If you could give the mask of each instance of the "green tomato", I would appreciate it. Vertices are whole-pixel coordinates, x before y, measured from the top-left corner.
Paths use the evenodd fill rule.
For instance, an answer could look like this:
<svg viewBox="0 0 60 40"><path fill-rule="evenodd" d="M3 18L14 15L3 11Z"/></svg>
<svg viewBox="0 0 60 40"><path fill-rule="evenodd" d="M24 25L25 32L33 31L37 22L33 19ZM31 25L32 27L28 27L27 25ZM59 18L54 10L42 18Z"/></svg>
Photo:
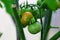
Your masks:
<svg viewBox="0 0 60 40"><path fill-rule="evenodd" d="M40 11L38 9L34 9L33 12L33 17L34 15L35 19L40 18L40 14L42 18L43 17L44 17L46 13L45 9L41 9ZM41 15L40 12L41 11L42 11Z"/></svg>
<svg viewBox="0 0 60 40"><path fill-rule="evenodd" d="M60 7L60 0L56 0L56 2L59 9Z"/></svg>
<svg viewBox="0 0 60 40"><path fill-rule="evenodd" d="M37 19L39 14L39 10L35 8L33 10L33 15L35 19Z"/></svg>
<svg viewBox="0 0 60 40"><path fill-rule="evenodd" d="M24 8L20 9L20 13L19 14L21 15L26 12L32 12L31 8L27 7L29 8L22 7Z"/></svg>
<svg viewBox="0 0 60 40"><path fill-rule="evenodd" d="M25 11L32 12L32 9L29 7L24 9L26 9L27 10Z"/></svg>
<svg viewBox="0 0 60 40"><path fill-rule="evenodd" d="M32 34L36 34L41 31L42 28L40 23L38 22L36 22L30 25L28 25L28 31Z"/></svg>

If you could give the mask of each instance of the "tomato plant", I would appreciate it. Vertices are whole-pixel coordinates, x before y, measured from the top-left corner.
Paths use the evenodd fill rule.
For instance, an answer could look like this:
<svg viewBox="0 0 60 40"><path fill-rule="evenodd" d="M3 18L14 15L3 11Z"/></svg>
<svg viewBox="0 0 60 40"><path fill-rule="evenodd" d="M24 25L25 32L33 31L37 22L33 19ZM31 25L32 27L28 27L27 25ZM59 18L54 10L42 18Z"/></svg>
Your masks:
<svg viewBox="0 0 60 40"><path fill-rule="evenodd" d="M23 26L25 26L28 25L28 30L31 34L36 34L39 33L41 31L41 40L47 40L47 35L51 27L52 28L50 24L51 22L52 12L58 9L57 8L60 8L60 0L37 0L37 4L28 4L28 1L26 0L26 5L25 4L22 6L19 5L18 0L0 0L1 2L3 2L4 5L5 7L7 12L9 13L11 17L13 17L14 18L14 22L19 29L20 37L21 40L27 40L25 39L25 35L24 35ZM57 40L57 38L59 38L60 37L60 31L56 34L57 36L54 37L54 36L51 38L51 40ZM37 22L38 17L39 18L41 23ZM45 17L44 21L42 20L43 17ZM2 5L0 4L0 7L2 7ZM19 11L18 13L17 11ZM12 7L12 6L14 6ZM36 7L36 8L35 8ZM59 35L59 36L58 36Z"/></svg>

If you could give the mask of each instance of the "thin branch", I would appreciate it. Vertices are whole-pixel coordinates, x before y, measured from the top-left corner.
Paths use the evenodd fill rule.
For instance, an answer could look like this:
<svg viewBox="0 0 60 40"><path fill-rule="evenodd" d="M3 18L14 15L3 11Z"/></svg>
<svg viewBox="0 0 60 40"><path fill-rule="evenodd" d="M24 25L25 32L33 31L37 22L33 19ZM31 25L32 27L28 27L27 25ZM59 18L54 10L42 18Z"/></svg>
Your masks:
<svg viewBox="0 0 60 40"><path fill-rule="evenodd" d="M54 36L49 39L51 40L57 40L60 36L60 31L58 32L54 35Z"/></svg>

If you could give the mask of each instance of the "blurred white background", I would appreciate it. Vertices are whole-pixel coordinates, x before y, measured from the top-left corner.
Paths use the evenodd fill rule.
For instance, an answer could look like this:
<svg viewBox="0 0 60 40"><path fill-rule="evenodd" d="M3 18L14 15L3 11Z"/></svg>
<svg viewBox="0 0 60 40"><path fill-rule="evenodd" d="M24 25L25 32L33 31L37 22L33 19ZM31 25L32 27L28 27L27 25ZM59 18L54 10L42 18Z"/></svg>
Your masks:
<svg viewBox="0 0 60 40"><path fill-rule="evenodd" d="M0 32L4 33L3 34L0 39L1 40L17 40L16 33L16 28L14 23L12 19L8 13L6 12L5 7L4 8L0 8ZM53 12L52 18L51 25L54 26L60 27L60 9L59 9L55 12ZM28 27L24 28L24 32L26 37L26 40L40 40L40 33L34 35L29 33L27 29L27 28ZM51 29L49 32L48 39L46 40L49 40L50 36L51 37L60 30L60 29ZM31 1L33 0L28 0L29 5L30 3L34 3L34 4L38 1L36 0L35 0ZM25 0L19 0L19 4L24 3ZM58 40L60 40L59 38ZM3 6L4 6L4 5L3 4ZM39 21L39 20L38 19L38 21Z"/></svg>

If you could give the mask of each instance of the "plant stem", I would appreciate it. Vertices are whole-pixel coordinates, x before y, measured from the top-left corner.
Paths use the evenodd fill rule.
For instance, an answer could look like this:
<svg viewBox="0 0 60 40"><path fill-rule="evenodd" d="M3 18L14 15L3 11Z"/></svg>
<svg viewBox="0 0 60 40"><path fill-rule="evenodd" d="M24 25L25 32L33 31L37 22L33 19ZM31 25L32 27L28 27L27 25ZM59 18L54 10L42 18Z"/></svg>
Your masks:
<svg viewBox="0 0 60 40"><path fill-rule="evenodd" d="M39 7L39 5L35 5L38 7L40 15L39 14L41 23L42 26L41 35L41 40L42 40L43 35L42 37L43 33L43 27L42 16L41 17L42 12L42 8L45 2L44 0Z"/></svg>
<svg viewBox="0 0 60 40"><path fill-rule="evenodd" d="M16 24L15 18L12 16L12 18L16 26L16 30L17 40L20 40L20 36L18 28ZM16 7L17 11L19 7L18 1L20 0L14 0L13 5L17 5Z"/></svg>
<svg viewBox="0 0 60 40"><path fill-rule="evenodd" d="M47 36L50 28L50 24L52 15L52 11L48 9L47 10L44 22L43 29L43 33L42 37L43 35L42 40L47 40Z"/></svg>
<svg viewBox="0 0 60 40"><path fill-rule="evenodd" d="M41 13L42 15L42 9L39 9L40 16L39 14L41 23L42 26L41 35L42 38L43 32L43 25L42 18Z"/></svg>
<svg viewBox="0 0 60 40"><path fill-rule="evenodd" d="M21 40L26 40L24 34L23 28L21 22L20 21L20 17L19 19L18 13L16 9L17 8L13 8L14 14L13 12L13 16L15 20L15 21L20 33L20 36Z"/></svg>
<svg viewBox="0 0 60 40"><path fill-rule="evenodd" d="M17 40L20 40L20 36L18 28L15 21L14 17L12 15L13 23L14 21L16 28L16 33L17 31L16 36L17 34Z"/></svg>
<svg viewBox="0 0 60 40"><path fill-rule="evenodd" d="M58 27L52 27L50 28L59 29L59 27Z"/></svg>
<svg viewBox="0 0 60 40"><path fill-rule="evenodd" d="M60 31L58 32L54 35L54 36L49 39L51 40L57 40L60 36Z"/></svg>

